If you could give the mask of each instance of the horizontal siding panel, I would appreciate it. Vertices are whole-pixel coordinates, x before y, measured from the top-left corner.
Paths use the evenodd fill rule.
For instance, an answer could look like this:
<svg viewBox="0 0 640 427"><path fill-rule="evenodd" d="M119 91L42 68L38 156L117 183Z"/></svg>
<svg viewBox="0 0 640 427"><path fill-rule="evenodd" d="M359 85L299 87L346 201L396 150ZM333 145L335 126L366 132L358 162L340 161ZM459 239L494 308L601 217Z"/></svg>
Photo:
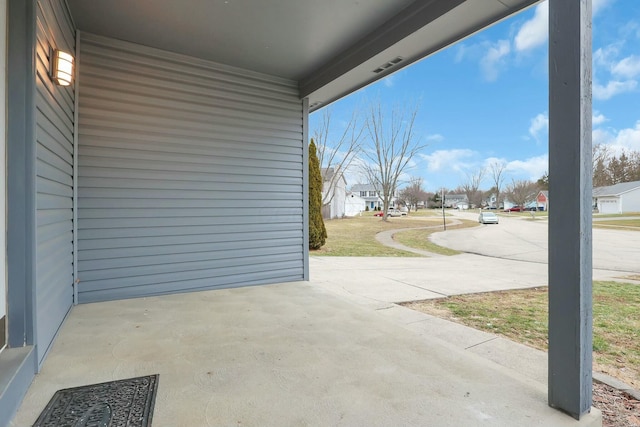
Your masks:
<svg viewBox="0 0 640 427"><path fill-rule="evenodd" d="M200 280L220 279L226 276L244 275L253 273L258 275L263 273L268 275L274 270L273 266L277 265L283 270L294 269L300 266L300 261L290 261L280 262L276 264L270 263L261 264L255 263L250 265L230 266L215 268L214 263L211 263L212 268L181 271L165 272L157 274L149 274L137 276L129 276L124 278L83 281L81 279L81 286L83 290L89 292L102 289L108 287L112 289L152 285L159 285L165 283L173 283L186 282Z"/></svg>
<svg viewBox="0 0 640 427"><path fill-rule="evenodd" d="M82 34L80 74L82 93L79 101L78 234L80 301L94 301L129 296L157 295L171 292L264 283L283 280L302 280L304 267L303 190L304 153L302 105L295 82L249 72L89 34Z"/></svg>
<svg viewBox="0 0 640 427"><path fill-rule="evenodd" d="M139 238L120 238L98 239L83 239L79 241L78 246L79 250L90 249L106 249L139 247L181 245L237 241L249 241L254 242L258 245L260 241L272 239L285 238L292 238L300 234L300 230L267 232L261 233L257 236L252 233L227 233L221 230L217 234L176 236L159 236Z"/></svg>
<svg viewBox="0 0 640 427"><path fill-rule="evenodd" d="M274 270L267 273L263 273L242 274L226 277L201 279L197 280L163 283L141 286L113 289L106 288L99 290L87 292L82 292L79 296L80 303L89 303L109 300L172 294L178 290L183 291L194 291L242 287L271 284L281 282L288 282L299 281L303 273L303 269L287 269L283 270Z"/></svg>
<svg viewBox="0 0 640 427"><path fill-rule="evenodd" d="M133 256L113 258L108 258L100 257L95 260L83 260L83 267L86 270L79 270L79 273L84 280L86 278L82 275L85 271L89 272L131 267L143 266L164 265L172 263L182 263L200 261L209 261L212 259L219 261L231 259L240 259L244 257L260 257L273 255L276 251L274 247L265 245L255 248L246 247L237 242L233 242L236 243L215 251L208 250L200 252L168 253L155 255ZM294 254L300 256L299 244L295 244L288 246L281 245L277 246L277 254Z"/></svg>
<svg viewBox="0 0 640 427"><path fill-rule="evenodd" d="M79 132L83 140L87 140L89 147L91 140L101 139L117 145L118 143L141 142L148 144L151 137L156 144L167 144L184 148L192 147L197 148L211 148L211 138L215 136L216 146L223 148L231 148L236 149L240 152L247 152L282 153L286 154L297 153L302 154L303 148L299 146L296 140L285 140L279 137L256 135L251 136L234 134L229 135L218 132L213 135L209 132L197 132L191 129L186 129L179 132L179 138L169 132L163 133L154 132L140 133L127 130L104 126L82 127Z"/></svg>
<svg viewBox="0 0 640 427"><path fill-rule="evenodd" d="M295 185L299 187L302 180L298 177L274 176L262 176L231 174L213 174L205 173L195 174L177 173L165 174L163 182L154 178L154 172L116 169L105 170L104 168L94 168L92 174L83 179L87 187L96 188L126 188L130 186L130 182L135 181L138 188L175 190L196 189L206 189L215 186L224 186L230 184ZM168 176L175 177L175 179L168 179Z"/></svg>
<svg viewBox="0 0 640 427"><path fill-rule="evenodd" d="M210 277L212 271L216 270L216 275L222 275L227 271L237 271L235 269L240 268L242 272L247 272L244 259L240 258L210 259L194 261L178 262L173 259L170 263L146 265L138 265L127 267L93 270L89 270L78 276L81 281L92 281L94 286L99 286L99 280L123 279L122 286L127 286L128 280L136 281L136 277L144 277L152 282L157 282L157 275L166 275L166 279L170 279L172 274L186 273L185 279L196 272L205 272L206 277ZM298 262L301 258L301 253L280 253L271 255L261 255L262 264L253 264L258 271L271 269L267 266L272 263L281 264L285 262Z"/></svg>
<svg viewBox="0 0 640 427"><path fill-rule="evenodd" d="M73 214L67 209L59 209L55 210L37 210L37 225L42 226L54 223L73 220Z"/></svg>
<svg viewBox="0 0 640 427"><path fill-rule="evenodd" d="M237 151L220 149L216 156L212 152L196 154L143 150L137 150L130 148L94 147L83 147L79 152L80 156L104 158L106 162L115 162L119 164L121 160L148 161L156 163L166 162L171 163L181 163L191 165L215 165L219 164L228 166L243 165L256 168L291 169L298 169L301 162L301 156L293 155L289 156L281 154L270 159L266 154L263 158L256 155L241 157Z"/></svg>
<svg viewBox="0 0 640 427"><path fill-rule="evenodd" d="M72 232L68 230L72 227L72 221L65 221L44 225L40 225L38 229L37 238L37 243L40 244L53 240L56 241L60 241L63 243L67 242L72 242Z"/></svg>
<svg viewBox="0 0 640 427"><path fill-rule="evenodd" d="M132 159L123 155L118 158L91 156L84 155L84 159L83 166L92 166L99 167L103 166L112 167L116 166L125 169L136 169L136 165L143 169L150 169L159 171L167 170L174 171L214 172L219 170L229 170L231 174L234 171L239 172L238 167L251 168L255 173L262 174L277 174L281 169L283 174L289 173L289 176L302 176L301 171L292 164L287 164L284 162L265 161L264 163L257 159L247 159L244 165L241 159L221 158L212 159L209 164L193 162L171 162L169 156L164 156L163 160ZM86 150L79 150L79 154L81 157ZM220 166L220 169L215 168L212 166ZM283 165L282 169L278 168Z"/></svg>
<svg viewBox="0 0 640 427"><path fill-rule="evenodd" d="M184 134L205 137L211 134L218 134L227 139L231 139L235 133L239 139L267 137L266 138L280 139L284 142L295 143L303 134L292 129L263 131L249 123L241 128L235 128L223 122L217 123L193 123L189 125L173 120L164 120L160 118L144 118L137 122L133 122L134 118L129 115L113 113L105 110L95 110L92 115L88 113L79 118L79 123L84 126L116 129L136 133L148 134L161 133L168 134L179 137Z"/></svg>
<svg viewBox="0 0 640 427"><path fill-rule="evenodd" d="M191 141L182 139L176 143L163 143L156 140L151 144L147 141L125 140L110 140L103 138L93 138L85 137L84 150L94 150L99 153L103 151L110 152L114 150L123 150L130 155L143 156L152 152L157 156L168 155L176 156L181 155L188 159L201 156L210 157L235 157L290 162L296 163L301 161L301 150L297 148L290 148L286 151L273 152L265 147L261 150L251 149L238 150L237 143L224 145L218 142L215 149L210 145L196 145Z"/></svg>
<svg viewBox="0 0 640 427"><path fill-rule="evenodd" d="M242 251L258 248L272 248L271 253L276 252L283 248L302 245L302 238L297 237L288 239L279 239L276 241L261 241L259 246L253 242L249 241L241 241L221 242L194 244L177 245L173 244L162 246L159 245L151 246L127 248L125 253L120 248L110 249L97 249L93 250L87 249L79 252L79 261L96 261L94 268L98 268L96 263L102 259L107 260L122 258L123 256L130 257L138 257L162 255L183 254L194 254L198 257L205 253L209 253L213 259L224 256L225 251L237 250ZM90 269L82 262L79 265L80 271L86 271Z"/></svg>
<svg viewBox="0 0 640 427"><path fill-rule="evenodd" d="M98 87L94 87L86 94L90 97L83 102L84 107L90 109L102 109L114 111L129 111L134 113L141 109L151 116L166 116L197 121L203 120L207 121L212 117L223 118L230 122L245 123L248 119L256 126L260 126L266 129L285 127L300 128L300 122L295 110L283 113L276 108L267 110L254 107L248 107L246 103L227 100L223 98L210 95L206 96L200 93L196 94L184 94L180 100L176 100L176 94L172 94L165 89L161 92L163 96L158 96L157 91L140 92L138 83L128 80L124 88L117 88L115 84L110 84L110 89L102 89ZM91 80L86 80L87 85L92 85Z"/></svg>
<svg viewBox="0 0 640 427"><path fill-rule="evenodd" d="M120 74L123 69L128 71L128 76L147 77L150 86L158 82L156 89L161 89L163 85L174 83L183 87L206 90L223 88L232 94L243 93L249 94L259 102L263 100L273 101L282 99L286 101L289 97L297 97L298 89L295 82L261 75L243 70L209 62L202 61L194 66L192 58L160 51L158 56L153 57L150 49L138 45L116 46L108 39L98 40L94 35L86 34L84 40L92 49L86 49L83 56L94 68L88 67L85 71L88 76L103 76L107 74L115 80L126 80L127 74Z"/></svg>
<svg viewBox="0 0 640 427"><path fill-rule="evenodd" d="M261 226L272 227L282 224L300 227L302 223L300 219L301 209L296 208L288 210L282 210L277 214L272 214L268 224L255 215L263 212L238 212L231 209L226 216L217 210L210 216L192 217L180 216L180 211L174 212L172 216L137 217L133 216L126 216L121 218L103 217L91 219L83 219L78 222L83 229L98 229L102 227L106 229L134 229L148 227L189 227L228 226L248 226L256 224Z"/></svg>
<svg viewBox="0 0 640 427"><path fill-rule="evenodd" d="M37 176L59 182L65 185L72 186L73 184L73 176L66 171L61 170L47 163L46 162L48 154L42 151L44 150L39 150L38 155L43 154L45 158L44 159L40 158L37 159L36 168Z"/></svg>
<svg viewBox="0 0 640 427"><path fill-rule="evenodd" d="M59 196L69 198L73 197L73 192L71 187L62 183L38 176L36 180L36 187L38 192L54 196Z"/></svg>
<svg viewBox="0 0 640 427"><path fill-rule="evenodd" d="M73 155L73 142L67 139L70 135L66 135L39 111L35 114L38 116L42 116L40 120L37 120L38 131L37 132L40 136L48 135L49 140L55 146L59 146L62 150L55 149L53 150L63 159L70 164L72 163Z"/></svg>
<svg viewBox="0 0 640 427"><path fill-rule="evenodd" d="M135 188L83 188L79 190L79 197L87 197L106 199L161 199L166 201L179 200L200 200L225 199L230 200L248 197L255 200L266 199L270 199L285 194L291 194L285 197L294 198L298 192L288 191L288 186L273 186L273 188L257 185L252 190L250 185L246 184L239 184L229 185L224 189L212 189L207 191L199 190L162 190L138 188L133 184ZM294 190L299 190L299 188L294 188Z"/></svg>
<svg viewBox="0 0 640 427"><path fill-rule="evenodd" d="M37 198L37 207L39 210L46 209L72 209L73 207L72 198L62 197L46 194L39 194Z"/></svg>
<svg viewBox="0 0 640 427"><path fill-rule="evenodd" d="M220 199L181 199L177 201L174 199L163 199L159 198L155 199L121 198L117 199L89 198L86 197L79 202L79 213L81 213L83 208L104 208L108 209L133 208L161 209L172 208L181 208L185 211L190 211L188 215L198 214L193 210L203 208L207 209L212 208L219 208L231 205L235 201L248 205L251 203L241 199L241 195L231 192L227 194L220 192L218 196L226 198ZM285 206L287 202L294 202L298 199L295 194L290 195L284 194L271 195L260 194L263 197L251 199L258 205L262 201L274 206ZM148 210L146 216L153 216ZM262 221L269 222L266 217Z"/></svg>
<svg viewBox="0 0 640 427"><path fill-rule="evenodd" d="M215 225L205 226L201 225L199 226L174 226L152 227L138 227L134 228L130 227L117 228L93 228L82 236L87 240L123 238L125 237L134 238L159 237L199 235L220 234L220 225ZM302 223L283 222L272 224L247 224L229 225L225 227L225 233L259 233L259 234L284 231L301 230Z"/></svg>

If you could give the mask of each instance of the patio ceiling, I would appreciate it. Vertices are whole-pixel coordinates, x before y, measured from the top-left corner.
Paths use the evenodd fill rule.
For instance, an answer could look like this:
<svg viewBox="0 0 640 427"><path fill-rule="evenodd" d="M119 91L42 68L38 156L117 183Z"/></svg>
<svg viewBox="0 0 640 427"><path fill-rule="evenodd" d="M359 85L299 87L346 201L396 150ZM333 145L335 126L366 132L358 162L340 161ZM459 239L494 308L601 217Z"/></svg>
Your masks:
<svg viewBox="0 0 640 427"><path fill-rule="evenodd" d="M350 93L532 4L538 0L320 0L190 0L186 2L171 0L116 0L102 1L68 0L76 25L80 30L294 80L299 82L301 97L309 97L311 111ZM402 59L396 64L392 63L397 58Z"/></svg>

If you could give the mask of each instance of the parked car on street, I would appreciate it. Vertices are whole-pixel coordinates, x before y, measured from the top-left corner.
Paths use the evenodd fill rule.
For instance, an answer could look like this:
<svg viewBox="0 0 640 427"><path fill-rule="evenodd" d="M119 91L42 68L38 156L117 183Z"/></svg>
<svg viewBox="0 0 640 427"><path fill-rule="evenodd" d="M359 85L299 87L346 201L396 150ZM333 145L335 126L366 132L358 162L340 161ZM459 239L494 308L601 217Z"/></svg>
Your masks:
<svg viewBox="0 0 640 427"><path fill-rule="evenodd" d="M499 223L499 219L497 215L493 212L482 211L479 215L478 222L482 224L497 224Z"/></svg>
<svg viewBox="0 0 640 427"><path fill-rule="evenodd" d="M505 212L521 212L525 211L525 208L520 206L514 206L510 208L505 210Z"/></svg>
<svg viewBox="0 0 640 427"><path fill-rule="evenodd" d="M403 212L397 209L390 209L387 211L387 215L391 217L398 217L403 215L407 215L407 213L405 212Z"/></svg>
<svg viewBox="0 0 640 427"><path fill-rule="evenodd" d="M377 212L372 216L377 217L381 217L383 216L383 212L381 211Z"/></svg>

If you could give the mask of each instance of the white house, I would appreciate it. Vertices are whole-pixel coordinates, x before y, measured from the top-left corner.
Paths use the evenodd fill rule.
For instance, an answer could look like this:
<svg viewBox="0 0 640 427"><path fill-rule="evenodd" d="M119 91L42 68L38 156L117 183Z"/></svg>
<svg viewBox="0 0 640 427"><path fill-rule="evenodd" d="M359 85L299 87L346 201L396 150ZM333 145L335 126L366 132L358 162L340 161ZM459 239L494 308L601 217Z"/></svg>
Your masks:
<svg viewBox="0 0 640 427"><path fill-rule="evenodd" d="M324 219L340 218L345 215L345 201L347 194L346 187L347 183L344 175L339 171L336 172L334 168L322 168L323 183L322 196L323 203L322 214Z"/></svg>
<svg viewBox="0 0 640 427"><path fill-rule="evenodd" d="M351 187L351 192L358 195L365 200L366 206L370 210L382 208L383 202L382 198L380 197L379 193L373 184L356 184Z"/></svg>
<svg viewBox="0 0 640 427"><path fill-rule="evenodd" d="M463 209L469 209L469 204L467 196L464 194L444 194L444 205L446 208Z"/></svg>
<svg viewBox="0 0 640 427"><path fill-rule="evenodd" d="M361 197L357 194L353 192L349 192L346 196L345 203L345 216L358 216L361 212L365 211L366 205L366 201Z"/></svg>
<svg viewBox="0 0 640 427"><path fill-rule="evenodd" d="M599 213L611 214L612 213L617 213L640 212L640 181L620 183L612 186L593 188L593 198L594 206L598 208Z"/></svg>

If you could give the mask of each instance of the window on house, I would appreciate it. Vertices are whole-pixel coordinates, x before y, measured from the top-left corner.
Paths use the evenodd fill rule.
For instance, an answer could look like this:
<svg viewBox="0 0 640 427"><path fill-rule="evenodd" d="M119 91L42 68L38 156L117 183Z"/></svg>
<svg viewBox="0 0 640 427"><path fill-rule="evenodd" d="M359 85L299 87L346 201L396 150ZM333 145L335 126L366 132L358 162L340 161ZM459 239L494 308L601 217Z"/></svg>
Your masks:
<svg viewBox="0 0 640 427"><path fill-rule="evenodd" d="M369 195L370 197L374 197L376 196L376 192L374 191L369 191Z"/></svg>
<svg viewBox="0 0 640 427"><path fill-rule="evenodd" d="M365 197L367 196L367 192L365 191L360 191L360 195L361 197Z"/></svg>

